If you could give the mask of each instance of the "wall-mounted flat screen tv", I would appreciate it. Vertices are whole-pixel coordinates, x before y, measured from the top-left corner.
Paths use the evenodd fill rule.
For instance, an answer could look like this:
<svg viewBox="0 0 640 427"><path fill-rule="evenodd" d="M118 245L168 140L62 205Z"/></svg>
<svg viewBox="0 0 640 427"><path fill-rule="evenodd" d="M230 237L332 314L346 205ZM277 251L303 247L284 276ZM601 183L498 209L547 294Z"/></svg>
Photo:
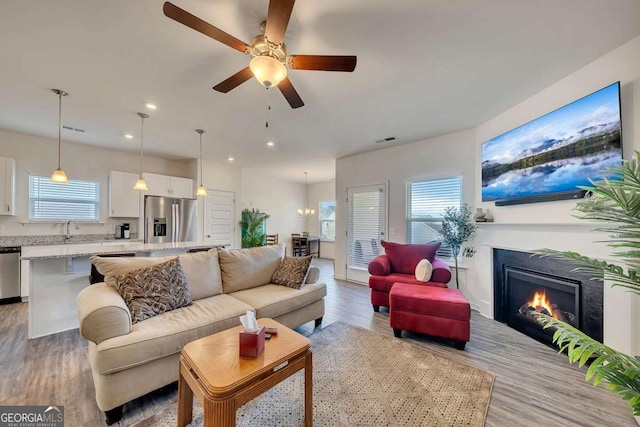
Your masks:
<svg viewBox="0 0 640 427"><path fill-rule="evenodd" d="M589 180L603 177L603 169L621 164L622 158L620 96L619 81L486 142L482 144L482 202L495 201L498 206L503 205L578 198L583 197L585 192L576 187L590 184Z"/></svg>

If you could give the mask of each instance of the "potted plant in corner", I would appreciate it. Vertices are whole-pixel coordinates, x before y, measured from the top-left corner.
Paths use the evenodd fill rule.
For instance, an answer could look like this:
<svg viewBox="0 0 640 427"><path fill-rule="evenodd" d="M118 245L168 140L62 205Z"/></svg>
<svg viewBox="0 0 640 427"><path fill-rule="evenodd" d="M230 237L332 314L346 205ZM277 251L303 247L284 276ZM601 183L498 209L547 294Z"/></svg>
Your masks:
<svg viewBox="0 0 640 427"><path fill-rule="evenodd" d="M456 281L456 288L459 289L459 281L458 258L462 249L462 244L472 238L475 234L477 227L472 220L473 212L466 203L459 208L451 207L445 209L440 232L443 244L450 247L452 251L454 262ZM463 255L470 258L474 255L475 249L471 247L465 247L463 251Z"/></svg>
<svg viewBox="0 0 640 427"><path fill-rule="evenodd" d="M630 291L632 297L640 294L640 167L638 160L640 152L636 151L633 159L618 166L604 171L611 178L591 182L592 186L582 188L592 192L592 196L579 201L575 209L583 213L578 218L583 219L601 221L607 224L595 230L609 233L608 246L617 250L613 255L620 258L624 265L620 265L584 256L572 251L561 252L548 250L542 251L547 256L555 256L574 261L578 266L576 270L585 271L593 274L594 279L610 281L613 286L620 286ZM640 425L640 361L633 357L617 351L593 339L579 330L565 323L548 316L540 314L538 318L545 328L555 328L553 340L559 347L561 352L566 351L570 363L578 362L581 367L590 362L586 375L586 381L593 381L594 387L603 381L607 383L608 389L628 401Z"/></svg>
<svg viewBox="0 0 640 427"><path fill-rule="evenodd" d="M266 243L266 220L271 216L256 209L251 208L253 209L243 209L240 222L241 228L241 248L248 248L260 246L264 246Z"/></svg>

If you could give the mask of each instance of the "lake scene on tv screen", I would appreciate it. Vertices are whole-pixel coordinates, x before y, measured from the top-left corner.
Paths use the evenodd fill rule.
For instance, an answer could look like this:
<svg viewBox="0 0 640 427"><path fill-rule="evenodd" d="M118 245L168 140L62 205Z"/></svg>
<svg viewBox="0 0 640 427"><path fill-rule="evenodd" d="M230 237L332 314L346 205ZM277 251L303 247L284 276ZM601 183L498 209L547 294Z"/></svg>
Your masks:
<svg viewBox="0 0 640 427"><path fill-rule="evenodd" d="M579 186L590 185L590 180L605 177L604 169L622 164L619 88L618 82L563 107L486 142L482 146L482 201L486 202L577 191Z"/></svg>

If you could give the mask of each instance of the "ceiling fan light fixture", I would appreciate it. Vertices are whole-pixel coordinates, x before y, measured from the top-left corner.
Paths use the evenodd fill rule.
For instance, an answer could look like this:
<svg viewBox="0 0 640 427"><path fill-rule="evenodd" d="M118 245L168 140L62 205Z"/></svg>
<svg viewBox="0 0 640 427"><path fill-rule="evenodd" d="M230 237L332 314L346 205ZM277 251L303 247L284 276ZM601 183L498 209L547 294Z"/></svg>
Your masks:
<svg viewBox="0 0 640 427"><path fill-rule="evenodd" d="M287 77L287 70L285 65L277 59L267 55L255 56L250 62L249 67L256 79L264 86L268 88L276 86Z"/></svg>

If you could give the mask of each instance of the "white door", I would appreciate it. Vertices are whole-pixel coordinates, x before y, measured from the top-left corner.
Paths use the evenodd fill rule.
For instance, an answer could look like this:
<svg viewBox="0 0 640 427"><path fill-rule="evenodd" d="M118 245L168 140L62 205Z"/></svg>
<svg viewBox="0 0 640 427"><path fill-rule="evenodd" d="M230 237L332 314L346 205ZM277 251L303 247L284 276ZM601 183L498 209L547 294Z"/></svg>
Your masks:
<svg viewBox="0 0 640 427"><path fill-rule="evenodd" d="M372 186L347 188L347 210L348 214L347 225L347 270L346 274L347 280L364 283L368 283L368 265L371 260L381 253L380 241L386 237L387 220L386 183Z"/></svg>
<svg viewBox="0 0 640 427"><path fill-rule="evenodd" d="M207 195L205 201L205 211L204 215L205 221L204 225L205 229L205 237L204 241L209 244L224 245L233 248L235 247L235 192L212 190L207 189Z"/></svg>

